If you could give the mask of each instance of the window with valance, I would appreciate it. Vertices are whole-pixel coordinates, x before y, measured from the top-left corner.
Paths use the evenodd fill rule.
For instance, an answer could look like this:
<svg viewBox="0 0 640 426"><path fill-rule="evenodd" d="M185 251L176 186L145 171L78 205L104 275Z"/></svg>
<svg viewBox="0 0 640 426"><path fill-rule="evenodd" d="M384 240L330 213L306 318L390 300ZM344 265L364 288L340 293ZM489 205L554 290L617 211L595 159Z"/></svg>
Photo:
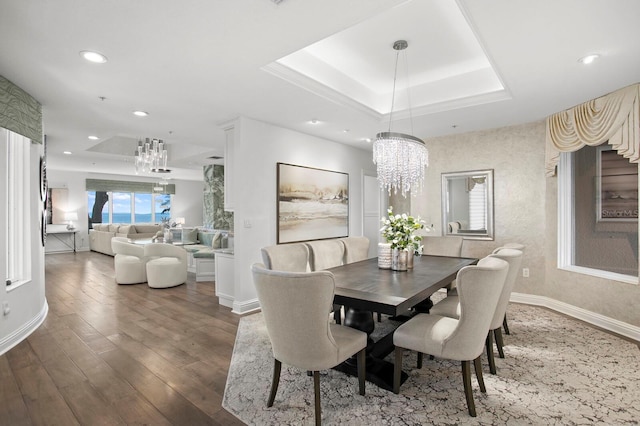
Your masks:
<svg viewBox="0 0 640 426"><path fill-rule="evenodd" d="M619 187L635 206L635 218L621 217L618 221L602 217L602 202L608 196L602 185L608 178L601 163L605 151L612 150L625 159L624 164L638 164L640 160L640 84L635 84L547 117L546 152L546 176L558 176L558 221L559 225L558 264L559 268L629 283L638 284L638 221L637 217L638 185L638 167L626 167L626 185L633 189Z"/></svg>

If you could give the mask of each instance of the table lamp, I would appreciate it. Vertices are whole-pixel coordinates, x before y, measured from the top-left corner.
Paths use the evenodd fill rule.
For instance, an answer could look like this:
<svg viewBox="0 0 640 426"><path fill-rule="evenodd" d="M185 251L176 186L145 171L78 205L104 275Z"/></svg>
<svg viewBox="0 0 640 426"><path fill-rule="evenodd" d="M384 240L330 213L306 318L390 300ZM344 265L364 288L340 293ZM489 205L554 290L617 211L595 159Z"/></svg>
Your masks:
<svg viewBox="0 0 640 426"><path fill-rule="evenodd" d="M69 222L68 223L67 228L69 230L74 230L75 228L73 222L78 220L78 217L77 212L73 211L75 212L66 212L64 215L64 219Z"/></svg>

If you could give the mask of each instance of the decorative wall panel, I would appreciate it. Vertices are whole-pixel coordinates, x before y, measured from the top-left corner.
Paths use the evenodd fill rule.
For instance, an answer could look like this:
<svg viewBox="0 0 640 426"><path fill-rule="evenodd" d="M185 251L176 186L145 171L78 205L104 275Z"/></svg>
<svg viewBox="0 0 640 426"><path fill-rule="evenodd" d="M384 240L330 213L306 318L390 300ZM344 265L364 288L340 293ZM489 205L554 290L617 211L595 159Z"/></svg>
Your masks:
<svg viewBox="0 0 640 426"><path fill-rule="evenodd" d="M220 165L208 165L203 167L204 179L203 206L203 223L206 228L225 230L233 230L233 213L224 211L224 166Z"/></svg>
<svg viewBox="0 0 640 426"><path fill-rule="evenodd" d="M5 78L0 75L0 127L5 128L28 138L37 143L42 143L43 139L42 132L42 113L40 103L26 92Z"/></svg>

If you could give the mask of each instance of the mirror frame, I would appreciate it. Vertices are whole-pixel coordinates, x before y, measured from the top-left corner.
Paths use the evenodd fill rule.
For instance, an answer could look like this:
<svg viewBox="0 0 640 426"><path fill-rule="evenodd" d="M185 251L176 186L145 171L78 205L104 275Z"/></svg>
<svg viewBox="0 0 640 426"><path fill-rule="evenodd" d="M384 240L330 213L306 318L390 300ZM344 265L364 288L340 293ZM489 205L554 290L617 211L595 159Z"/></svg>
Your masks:
<svg viewBox="0 0 640 426"><path fill-rule="evenodd" d="M447 236L456 235L462 236L464 239L475 240L494 240L494 224L493 169L486 169L482 170L478 170L458 172L452 172L442 173L441 192L442 225L443 235ZM455 233L449 232L449 228L448 224L452 221L448 216L447 206L449 201L448 184L451 179L469 177L478 175L486 175L487 181L487 202L485 208L487 219L487 227L486 232L479 233L477 232L459 232Z"/></svg>

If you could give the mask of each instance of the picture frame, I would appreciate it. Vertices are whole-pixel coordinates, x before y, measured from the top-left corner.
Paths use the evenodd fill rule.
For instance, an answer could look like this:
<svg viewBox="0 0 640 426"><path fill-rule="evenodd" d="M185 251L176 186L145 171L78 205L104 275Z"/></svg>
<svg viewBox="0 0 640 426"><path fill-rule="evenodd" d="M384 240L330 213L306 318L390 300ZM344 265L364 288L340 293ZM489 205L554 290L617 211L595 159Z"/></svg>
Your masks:
<svg viewBox="0 0 640 426"><path fill-rule="evenodd" d="M347 237L349 234L349 177L348 173L277 162L277 244Z"/></svg>
<svg viewBox="0 0 640 426"><path fill-rule="evenodd" d="M619 154L610 145L606 144L598 147L597 152L597 189L596 216L598 222L633 222L638 220L638 164L630 163L628 159Z"/></svg>

